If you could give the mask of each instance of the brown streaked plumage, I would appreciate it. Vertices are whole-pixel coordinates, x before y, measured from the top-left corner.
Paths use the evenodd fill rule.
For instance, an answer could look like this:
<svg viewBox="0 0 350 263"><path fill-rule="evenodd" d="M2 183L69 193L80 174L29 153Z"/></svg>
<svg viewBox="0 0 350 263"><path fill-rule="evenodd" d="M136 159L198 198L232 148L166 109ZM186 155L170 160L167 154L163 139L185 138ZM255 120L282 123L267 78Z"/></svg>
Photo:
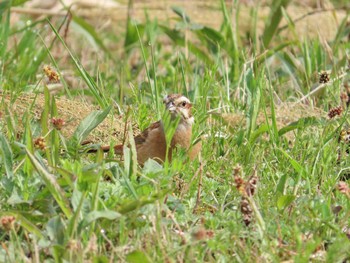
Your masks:
<svg viewBox="0 0 350 263"><path fill-rule="evenodd" d="M163 101L166 106L167 110L169 110L171 114L171 119L174 120L180 115L180 120L173 137L171 143L168 155L170 162L171 160L173 150L179 147L187 149L190 160L193 160L198 154L201 148L201 144L200 142L191 147L192 127L194 120L191 111L192 105L187 98L179 94L172 94L165 97ZM151 125L140 134L134 137L136 148L138 164L142 165L149 159L153 159L159 162L164 162L166 157L166 142L163 124L160 120ZM123 154L123 145L117 145L113 147L116 154ZM103 146L100 148L104 151L110 151L110 146ZM97 151L93 149L88 152L94 152Z"/></svg>

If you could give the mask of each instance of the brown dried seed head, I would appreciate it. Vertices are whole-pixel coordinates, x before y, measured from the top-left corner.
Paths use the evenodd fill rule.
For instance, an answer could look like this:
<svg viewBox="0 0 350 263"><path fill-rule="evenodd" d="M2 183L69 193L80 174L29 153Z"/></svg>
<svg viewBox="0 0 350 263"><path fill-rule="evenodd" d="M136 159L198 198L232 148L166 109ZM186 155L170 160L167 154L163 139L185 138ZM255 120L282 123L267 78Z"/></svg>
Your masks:
<svg viewBox="0 0 350 263"><path fill-rule="evenodd" d="M34 146L36 149L45 150L46 146L45 139L43 137L39 137L35 139L34 142Z"/></svg>
<svg viewBox="0 0 350 263"><path fill-rule="evenodd" d="M206 230L203 228L201 228L199 229L192 234L192 237L196 240L202 240L206 238Z"/></svg>
<svg viewBox="0 0 350 263"><path fill-rule="evenodd" d="M7 231L11 230L14 226L15 218L14 216L3 216L1 219L1 226Z"/></svg>
<svg viewBox="0 0 350 263"><path fill-rule="evenodd" d="M247 198L242 198L240 205L241 205L241 210L242 214L249 214L253 211L252 210L250 206L249 202Z"/></svg>
<svg viewBox="0 0 350 263"><path fill-rule="evenodd" d="M325 71L321 71L319 74L319 83L328 83L330 81L330 77L328 73Z"/></svg>
<svg viewBox="0 0 350 263"><path fill-rule="evenodd" d="M248 180L245 187L246 194L249 196L253 196L255 193L257 188L258 178L255 170L254 173Z"/></svg>
<svg viewBox="0 0 350 263"><path fill-rule="evenodd" d="M244 188L246 183L244 179L243 178L239 176L235 176L234 179L235 184L238 191L242 194L244 194L245 193Z"/></svg>
<svg viewBox="0 0 350 263"><path fill-rule="evenodd" d="M328 113L328 117L331 119L337 116L340 116L342 114L343 110L342 106L337 106L339 107L331 108Z"/></svg>
<svg viewBox="0 0 350 263"><path fill-rule="evenodd" d="M57 130L61 130L66 123L65 122L62 118L53 118L52 117L51 122L53 125Z"/></svg>
<svg viewBox="0 0 350 263"><path fill-rule="evenodd" d="M203 227L202 227L196 231L192 233L192 237L196 240L204 240L210 238L212 238L214 235L214 231L210 230L207 230Z"/></svg>
<svg viewBox="0 0 350 263"><path fill-rule="evenodd" d="M242 197L240 204L240 210L243 217L243 220L246 226L247 226L252 222L253 216L253 212L250 206L248 199L244 197Z"/></svg>
<svg viewBox="0 0 350 263"><path fill-rule="evenodd" d="M43 68L43 70L45 74L48 78L50 82L58 82L60 78L58 73L53 69L50 66L46 65Z"/></svg>

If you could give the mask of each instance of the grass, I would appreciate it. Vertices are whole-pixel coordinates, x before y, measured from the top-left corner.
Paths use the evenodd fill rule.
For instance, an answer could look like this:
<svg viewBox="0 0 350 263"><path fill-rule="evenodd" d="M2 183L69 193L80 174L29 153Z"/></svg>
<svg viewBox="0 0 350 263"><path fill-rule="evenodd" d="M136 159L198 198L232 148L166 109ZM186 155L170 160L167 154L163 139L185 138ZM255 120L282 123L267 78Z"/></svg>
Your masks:
<svg viewBox="0 0 350 263"><path fill-rule="evenodd" d="M99 50L96 54L71 32L67 39L62 30L70 18L42 20L34 24L11 25L9 7L18 3L14 0L0 3L0 85L1 89L0 168L3 176L0 180L0 240L0 261L5 262L64 262L174 262L178 261L239 262L277 262L290 260L297 262L345 262L350 260L350 206L348 140L349 126L347 103L349 92L346 88L349 80L348 41L349 27L346 18L340 22L334 39L310 38L300 39L295 30L295 24L286 10L293 1L271 1L272 7L261 36L257 35L258 12L252 9L255 25L250 32L241 32L238 19L232 24L232 16L243 10L236 0L233 9L221 0L223 23L219 30L197 24L179 7L172 8L178 16L176 28L149 17L143 24L128 18L125 31L117 40L123 51L115 54L103 40L116 38L109 32L100 32L74 13L71 22L80 27ZM132 137L133 124L142 130L163 115L161 96L168 93L184 93L194 104L194 141L202 135L203 147L199 160L188 162L183 152L179 152L172 162L161 165L151 161L143 167L137 166ZM99 124L111 114L125 123L119 135L131 144L122 161L111 154L86 154L82 144L89 134L99 129ZM60 118L59 103L63 95L97 105L67 137L63 132L69 120ZM44 102L37 118L34 102L20 115L14 106L29 92L43 96ZM49 91L53 85L42 72L43 65L54 65L53 71L61 73L62 90L54 96ZM279 22L282 18L288 22L288 36L279 33ZM69 84L64 74L67 70L82 81ZM329 118L326 113L340 105L343 111L333 110L335 117ZM319 83L319 73L324 71L326 83ZM337 8L345 7L347 1L337 1ZM233 118L240 113L241 118Z"/></svg>

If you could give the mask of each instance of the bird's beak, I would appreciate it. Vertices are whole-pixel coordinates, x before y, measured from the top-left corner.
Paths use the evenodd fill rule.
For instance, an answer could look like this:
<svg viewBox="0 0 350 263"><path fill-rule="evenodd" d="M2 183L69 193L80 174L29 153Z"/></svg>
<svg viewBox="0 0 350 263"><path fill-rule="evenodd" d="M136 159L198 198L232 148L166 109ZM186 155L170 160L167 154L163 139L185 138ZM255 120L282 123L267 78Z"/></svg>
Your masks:
<svg viewBox="0 0 350 263"><path fill-rule="evenodd" d="M176 107L174 106L173 102L169 102L166 104L166 108L171 112L172 112L176 111Z"/></svg>

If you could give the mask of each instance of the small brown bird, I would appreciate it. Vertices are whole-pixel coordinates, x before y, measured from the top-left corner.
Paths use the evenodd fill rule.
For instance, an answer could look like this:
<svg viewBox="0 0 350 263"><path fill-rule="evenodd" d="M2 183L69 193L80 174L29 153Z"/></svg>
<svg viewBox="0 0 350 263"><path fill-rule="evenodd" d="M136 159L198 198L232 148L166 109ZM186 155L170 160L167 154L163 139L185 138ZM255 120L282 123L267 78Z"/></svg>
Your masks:
<svg viewBox="0 0 350 263"><path fill-rule="evenodd" d="M178 147L183 148L188 151L189 158L192 160L197 156L201 148L201 141L192 146L191 147L192 127L194 120L191 111L192 105L188 98L179 94L172 94L165 97L163 101L166 106L166 108L170 113L171 121L176 121L179 115L180 119L174 134L172 138L168 155L169 161L171 161L173 151ZM153 159L159 162L164 162L166 158L166 141L164 129L162 121L161 120L152 124L141 133L134 138L136 148L138 164L142 165L149 159ZM116 154L123 154L123 145L117 145L113 147ZM101 149L106 152L110 151L110 146L102 146ZM97 151L95 150L90 150L89 152Z"/></svg>

